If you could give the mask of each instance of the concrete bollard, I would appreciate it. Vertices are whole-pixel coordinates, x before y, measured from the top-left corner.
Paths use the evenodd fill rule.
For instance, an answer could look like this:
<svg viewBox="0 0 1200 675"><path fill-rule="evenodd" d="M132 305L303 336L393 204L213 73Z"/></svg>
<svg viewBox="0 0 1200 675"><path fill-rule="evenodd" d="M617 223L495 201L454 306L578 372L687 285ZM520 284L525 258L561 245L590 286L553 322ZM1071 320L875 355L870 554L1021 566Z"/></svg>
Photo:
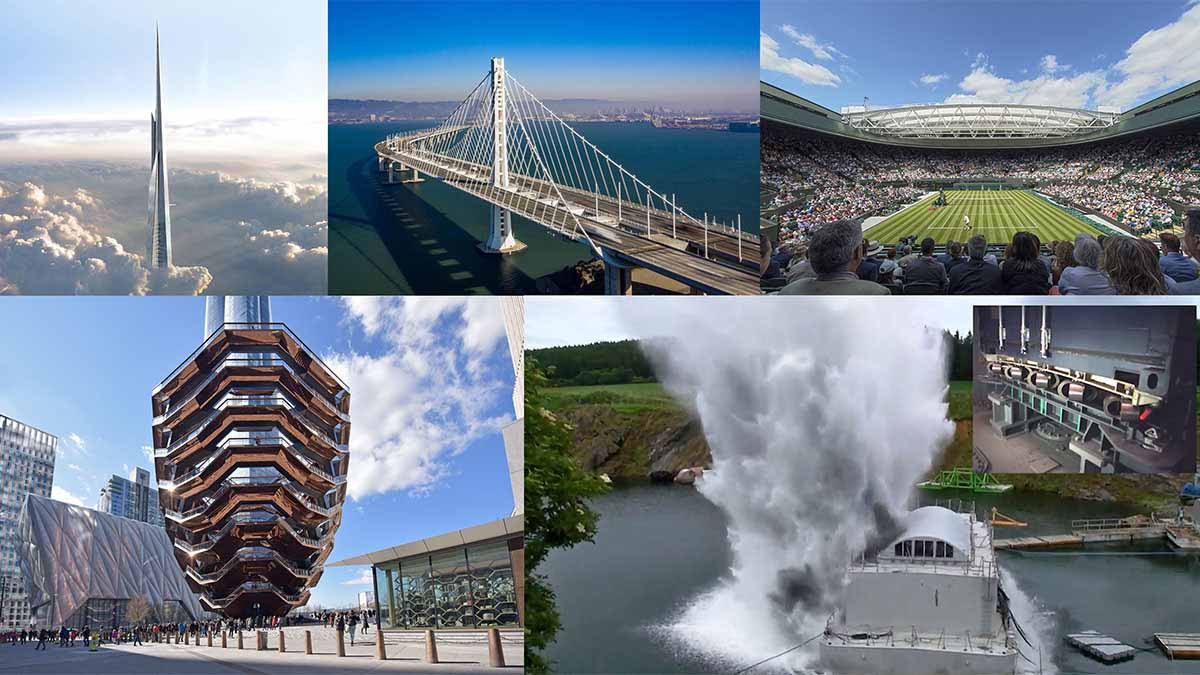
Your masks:
<svg viewBox="0 0 1200 675"><path fill-rule="evenodd" d="M313 653L312 648L312 639L311 630L305 630L305 654L310 655Z"/></svg>
<svg viewBox="0 0 1200 675"><path fill-rule="evenodd" d="M505 663L501 641L498 629L493 627L488 630L488 644L489 666L501 668L505 667Z"/></svg>
<svg viewBox="0 0 1200 675"><path fill-rule="evenodd" d="M376 652L378 660L385 660L387 659L385 643L384 642L384 636L381 627L377 624L376 638L377 644Z"/></svg>
<svg viewBox="0 0 1200 675"><path fill-rule="evenodd" d="M341 657L345 657L344 631L338 630L336 633L336 642L337 656Z"/></svg>
<svg viewBox="0 0 1200 675"><path fill-rule="evenodd" d="M243 635L240 629L237 633L237 649L243 649Z"/></svg>
<svg viewBox="0 0 1200 675"><path fill-rule="evenodd" d="M221 648L227 648L227 631L221 631Z"/></svg>
<svg viewBox="0 0 1200 675"><path fill-rule="evenodd" d="M435 664L439 662L435 635L433 630L429 629L425 631L425 663Z"/></svg>
<svg viewBox="0 0 1200 675"><path fill-rule="evenodd" d="M207 642L207 647L213 647L212 633L208 631L207 635L206 644Z"/></svg>
<svg viewBox="0 0 1200 675"><path fill-rule="evenodd" d="M278 631L279 639L279 653L286 653L285 640L285 633L281 630Z"/></svg>

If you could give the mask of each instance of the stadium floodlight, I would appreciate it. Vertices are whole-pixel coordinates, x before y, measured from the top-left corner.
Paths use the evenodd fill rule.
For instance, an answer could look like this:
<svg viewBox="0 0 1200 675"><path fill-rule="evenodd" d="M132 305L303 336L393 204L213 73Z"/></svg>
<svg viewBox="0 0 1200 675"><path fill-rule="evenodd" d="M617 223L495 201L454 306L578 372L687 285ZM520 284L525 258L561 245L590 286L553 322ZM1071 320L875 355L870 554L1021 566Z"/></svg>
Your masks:
<svg viewBox="0 0 1200 675"><path fill-rule="evenodd" d="M842 123L863 132L886 137L939 139L962 138L1017 138L1040 139L1077 137L1097 132L1115 125L1120 117L1116 111L1094 111L1046 106L999 104L954 104L914 106L871 110L854 106L843 108Z"/></svg>

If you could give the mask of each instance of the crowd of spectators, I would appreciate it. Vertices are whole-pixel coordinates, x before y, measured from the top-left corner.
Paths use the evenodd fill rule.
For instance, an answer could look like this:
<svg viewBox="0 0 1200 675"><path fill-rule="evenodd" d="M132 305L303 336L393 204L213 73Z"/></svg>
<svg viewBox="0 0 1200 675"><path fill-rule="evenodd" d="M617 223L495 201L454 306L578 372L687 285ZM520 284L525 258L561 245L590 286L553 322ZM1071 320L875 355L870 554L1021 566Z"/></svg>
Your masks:
<svg viewBox="0 0 1200 675"><path fill-rule="evenodd" d="M1200 295L1200 209L1191 209L1186 214L1182 238L1170 232L1160 232L1158 245L1148 239L1126 235L1094 237L1082 232L1072 241L1041 242L1035 234L1025 231L1017 232L999 257L988 252L986 236L977 233L964 243L950 241L941 253L932 238L925 238L916 246L906 242L890 247L864 238L858 220L840 220L814 228L804 248L780 247L770 259L763 282L784 294L882 295L894 294L915 295L941 294L964 295Z"/></svg>
<svg viewBox="0 0 1200 675"><path fill-rule="evenodd" d="M914 183L931 181L1012 180L1031 185L1067 205L1098 213L1130 231L1151 239L1174 223L1176 212L1169 201L1191 203L1200 195L1200 135L1196 131L1056 148L1013 151L975 151L916 149L838 139L797 130L764 134L762 144L762 180L774 193L766 208L776 210L783 241L804 241L813 228L834 221L893 213L928 192Z"/></svg>

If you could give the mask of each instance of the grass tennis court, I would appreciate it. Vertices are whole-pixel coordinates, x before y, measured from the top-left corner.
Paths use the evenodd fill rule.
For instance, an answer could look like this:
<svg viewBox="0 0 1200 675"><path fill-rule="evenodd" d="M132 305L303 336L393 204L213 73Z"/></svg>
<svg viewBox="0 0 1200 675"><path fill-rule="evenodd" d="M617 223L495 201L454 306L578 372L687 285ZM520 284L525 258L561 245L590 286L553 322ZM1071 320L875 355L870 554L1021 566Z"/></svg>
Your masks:
<svg viewBox="0 0 1200 675"><path fill-rule="evenodd" d="M903 236L916 235L918 243L928 235L941 245L951 240L962 242L975 234L983 234L990 243L1007 243L1016 232L1024 230L1034 233L1044 243L1054 240L1072 240L1080 231L1099 236L1100 232L1029 191L1019 190L968 191L960 190L945 190L948 205L933 208L937 195L933 195L871 227L866 233L867 238L887 244L896 243ZM963 225L963 213L968 215L973 229L968 230Z"/></svg>

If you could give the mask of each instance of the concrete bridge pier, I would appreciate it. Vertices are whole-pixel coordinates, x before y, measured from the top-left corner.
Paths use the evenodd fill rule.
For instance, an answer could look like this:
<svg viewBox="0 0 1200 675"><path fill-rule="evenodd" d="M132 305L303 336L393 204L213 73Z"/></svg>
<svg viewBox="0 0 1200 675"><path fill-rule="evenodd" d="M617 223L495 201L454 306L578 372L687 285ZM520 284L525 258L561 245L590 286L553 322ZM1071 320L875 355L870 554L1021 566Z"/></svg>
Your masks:
<svg viewBox="0 0 1200 675"><path fill-rule="evenodd" d="M633 266L615 261L611 256L605 254L602 258L604 274L605 295L632 295L632 276Z"/></svg>
<svg viewBox="0 0 1200 675"><path fill-rule="evenodd" d="M479 249L486 253L496 253L504 255L517 252L526 248L525 244L515 239L512 229L512 215L509 210L496 205L492 205L492 215L488 240L478 245Z"/></svg>
<svg viewBox="0 0 1200 675"><path fill-rule="evenodd" d="M414 167L408 167L411 171L411 175L408 179L402 178L401 183L408 184L419 183L424 182L425 179L420 177L419 171ZM402 174L405 167L402 164L401 169Z"/></svg>

